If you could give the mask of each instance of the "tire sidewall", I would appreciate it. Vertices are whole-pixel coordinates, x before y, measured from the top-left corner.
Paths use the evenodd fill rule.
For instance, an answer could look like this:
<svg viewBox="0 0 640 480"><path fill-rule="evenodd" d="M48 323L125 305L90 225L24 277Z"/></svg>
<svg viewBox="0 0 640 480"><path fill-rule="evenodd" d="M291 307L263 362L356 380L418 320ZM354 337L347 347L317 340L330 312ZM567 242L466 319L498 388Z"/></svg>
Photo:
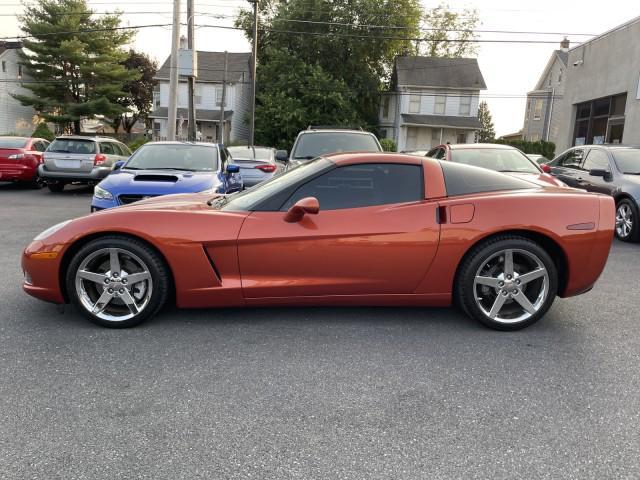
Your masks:
<svg viewBox="0 0 640 480"><path fill-rule="evenodd" d="M638 207L635 203L627 198L626 198L616 203L616 218L617 216L618 209L621 205L625 204L630 206L632 214L632 228L630 234L626 237L621 237L618 235L617 228L614 228L614 232L617 239L624 242L634 242L638 241L639 232L639 228Z"/></svg>

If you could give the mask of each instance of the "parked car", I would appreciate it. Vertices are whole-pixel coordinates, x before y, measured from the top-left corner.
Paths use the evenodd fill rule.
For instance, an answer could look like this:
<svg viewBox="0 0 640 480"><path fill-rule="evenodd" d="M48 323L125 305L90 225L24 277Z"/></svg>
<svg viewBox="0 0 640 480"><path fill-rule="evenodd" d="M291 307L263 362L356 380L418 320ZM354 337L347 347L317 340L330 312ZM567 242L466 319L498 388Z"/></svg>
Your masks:
<svg viewBox="0 0 640 480"><path fill-rule="evenodd" d="M39 175L47 184L50 190L54 192L61 192L67 183L95 185L110 173L114 164L119 161L125 160L132 154L127 146L113 138L105 137L79 136L59 136L51 143L43 156L44 162L38 167Z"/></svg>
<svg viewBox="0 0 640 480"><path fill-rule="evenodd" d="M144 144L125 162L119 162L115 164L113 173L95 187L91 208L92 212L135 202L144 199L163 195L206 191L211 193L232 193L242 190L243 184L238 166L229 162L230 157L225 147L217 144L184 142L154 142Z"/></svg>
<svg viewBox="0 0 640 480"><path fill-rule="evenodd" d="M623 241L640 241L640 147L616 145L589 145L570 148L556 157L548 164L551 169L551 174L570 186L613 196L616 204L616 236Z"/></svg>
<svg viewBox="0 0 640 480"><path fill-rule="evenodd" d="M565 187L566 185L551 175L543 171L541 167L530 159L520 150L512 146L497 144L479 143L481 144L453 144L440 145L427 152L429 157L467 164L479 167L486 168L522 178L537 184Z"/></svg>
<svg viewBox="0 0 640 480"><path fill-rule="evenodd" d="M241 175L245 188L249 188L272 177L272 176L285 170L287 165L284 162L276 161L275 156L276 151L274 148L264 147L231 146L227 148L235 164L239 166Z"/></svg>
<svg viewBox="0 0 640 480"><path fill-rule="evenodd" d="M14 182L18 182L33 188L39 188L41 185L38 175L38 167L42 162L42 154L50 143L46 139L11 136L4 136L0 138L0 181Z"/></svg>
<svg viewBox="0 0 640 480"><path fill-rule="evenodd" d="M285 150L277 150L276 159L283 162L290 161L290 166L294 166L311 160L319 156L333 153L352 152L382 152L383 150L376 136L368 131L325 127L314 127L310 126L307 130L301 131L295 141L289 156Z"/></svg>
<svg viewBox="0 0 640 480"><path fill-rule="evenodd" d="M578 190L539 185L483 168L401 154L350 153L317 158L246 191L225 197L208 192L155 198L61 223L39 234L23 253L24 291L38 298L56 303L73 302L92 322L109 327L130 327L156 315L170 297L181 307L211 307L285 305L320 305L445 306L455 300L467 314L493 329L514 330L531 325L543 316L557 296L568 297L588 291L602 272L611 246L615 221L612 197Z"/></svg>

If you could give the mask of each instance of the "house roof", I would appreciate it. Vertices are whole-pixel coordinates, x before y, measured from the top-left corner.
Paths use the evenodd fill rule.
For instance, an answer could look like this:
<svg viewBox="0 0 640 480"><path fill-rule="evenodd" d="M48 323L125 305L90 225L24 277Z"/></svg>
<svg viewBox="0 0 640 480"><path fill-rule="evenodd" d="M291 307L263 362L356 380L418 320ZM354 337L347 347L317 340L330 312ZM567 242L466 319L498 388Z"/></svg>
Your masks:
<svg viewBox="0 0 640 480"><path fill-rule="evenodd" d="M197 51L198 67L198 74L197 81L204 82L222 82L224 77L224 70L225 52L220 52ZM228 53L227 79L229 82L244 81L249 81L250 77L250 65L251 53ZM170 71L170 57L168 57L156 74L155 79L161 79L168 80Z"/></svg>
<svg viewBox="0 0 640 480"><path fill-rule="evenodd" d="M428 87L465 88L474 89L487 89L486 85L476 58L447 58L412 56L403 56L396 59L395 68L395 73L398 85L408 85Z"/></svg>
<svg viewBox="0 0 640 480"><path fill-rule="evenodd" d="M0 55L2 55L5 51L15 49L21 49L22 47L22 42L16 41L0 41Z"/></svg>
<svg viewBox="0 0 640 480"><path fill-rule="evenodd" d="M220 116L220 110L214 110L196 109L196 121L202 121L219 122ZM168 118L168 107L159 107L149 114L149 118ZM188 109L184 108L178 108L177 114L177 118L183 117L186 122L188 118ZM224 119L229 120L233 114L233 110L226 110L224 113Z"/></svg>
<svg viewBox="0 0 640 480"><path fill-rule="evenodd" d="M454 128L481 129L481 123L477 117L452 116L436 115L404 114L402 114L403 123L406 124L420 125L436 127Z"/></svg>
<svg viewBox="0 0 640 480"><path fill-rule="evenodd" d="M538 80L534 89L531 93L537 91L545 91L549 89L544 86L544 80L553 66L556 61L560 61L566 69L568 62L568 51L558 50L554 50L548 61L546 66Z"/></svg>

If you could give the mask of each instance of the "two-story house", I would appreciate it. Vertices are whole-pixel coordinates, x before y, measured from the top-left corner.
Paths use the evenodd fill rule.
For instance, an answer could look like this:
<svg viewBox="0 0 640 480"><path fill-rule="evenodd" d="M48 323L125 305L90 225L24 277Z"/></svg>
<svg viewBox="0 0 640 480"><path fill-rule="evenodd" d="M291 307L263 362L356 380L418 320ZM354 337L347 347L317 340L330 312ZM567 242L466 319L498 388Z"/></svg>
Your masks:
<svg viewBox="0 0 640 480"><path fill-rule="evenodd" d="M217 142L220 121L220 110L224 76L225 52L215 52L197 51L198 62L195 89L196 128L201 141ZM228 53L224 114L224 143L248 139L248 127L246 120L250 98L250 53ZM167 135L169 91L170 58L167 59L154 77L158 82L154 96L154 108L149 117L153 123L153 139L165 139ZM178 91L177 131L179 137L186 137L188 126L188 87L186 77L180 77Z"/></svg>
<svg viewBox="0 0 640 480"><path fill-rule="evenodd" d="M22 86L20 82L28 80L21 64L20 53L22 46L20 42L8 42L0 41L0 134L8 134L31 135L34 129L33 120L35 112L31 106L24 106L11 95L29 95L31 92Z"/></svg>
<svg viewBox="0 0 640 480"><path fill-rule="evenodd" d="M414 56L397 57L394 67L391 91L381 94L380 127L383 137L391 139L395 142L399 151L412 150L427 150L436 145L446 143L472 143L476 132L481 126L477 116L480 90L486 89L486 85L476 59L464 58L441 58Z"/></svg>
<svg viewBox="0 0 640 480"><path fill-rule="evenodd" d="M560 44L560 49L553 52L534 89L527 93L527 99L525 117L521 136L528 141L537 141L542 140L556 143L560 126L558 110L563 98L567 74L568 53L570 44L569 40L565 37Z"/></svg>

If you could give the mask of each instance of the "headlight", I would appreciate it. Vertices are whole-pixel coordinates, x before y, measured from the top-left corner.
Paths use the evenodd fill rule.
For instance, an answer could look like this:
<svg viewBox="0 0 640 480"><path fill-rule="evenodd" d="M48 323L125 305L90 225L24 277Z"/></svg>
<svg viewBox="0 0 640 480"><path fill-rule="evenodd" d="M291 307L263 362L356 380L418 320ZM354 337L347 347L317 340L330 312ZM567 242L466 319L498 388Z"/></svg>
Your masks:
<svg viewBox="0 0 640 480"><path fill-rule="evenodd" d="M108 191L104 189L99 186L95 186L94 191L94 196L99 199L108 200L113 200L113 195Z"/></svg>
<svg viewBox="0 0 640 480"><path fill-rule="evenodd" d="M63 222L62 222L55 225L45 230L38 235L33 239L35 241L42 240L50 236L65 226L73 220L68 220Z"/></svg>

